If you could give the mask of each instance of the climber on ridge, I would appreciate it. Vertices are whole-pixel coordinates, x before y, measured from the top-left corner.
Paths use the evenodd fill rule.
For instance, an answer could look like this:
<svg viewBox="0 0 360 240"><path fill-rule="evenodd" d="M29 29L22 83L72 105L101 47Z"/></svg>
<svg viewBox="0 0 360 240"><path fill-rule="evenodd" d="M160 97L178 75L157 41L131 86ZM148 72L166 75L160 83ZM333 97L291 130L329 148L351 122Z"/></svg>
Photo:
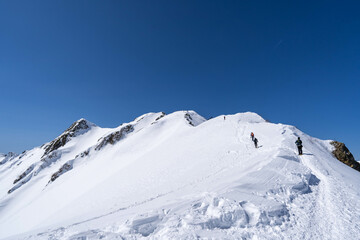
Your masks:
<svg viewBox="0 0 360 240"><path fill-rule="evenodd" d="M252 131L250 137L252 140L253 142L254 140L254 133Z"/></svg>
<svg viewBox="0 0 360 240"><path fill-rule="evenodd" d="M302 146L303 148L302 144L302 140L301 142L300 137L298 137L297 141L294 143L297 145L299 154L300 155L304 154L302 152Z"/></svg>

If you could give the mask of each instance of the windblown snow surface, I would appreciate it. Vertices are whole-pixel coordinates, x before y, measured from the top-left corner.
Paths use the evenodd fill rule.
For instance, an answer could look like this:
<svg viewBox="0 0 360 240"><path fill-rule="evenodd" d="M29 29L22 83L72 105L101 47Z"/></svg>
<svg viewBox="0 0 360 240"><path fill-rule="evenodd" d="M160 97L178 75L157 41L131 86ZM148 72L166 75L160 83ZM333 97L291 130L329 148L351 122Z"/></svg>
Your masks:
<svg viewBox="0 0 360 240"><path fill-rule="evenodd" d="M269 123L255 113L242 113L218 117L207 120L192 111L180 111L167 115L160 113L149 113L113 129L99 127L81 118L55 140L4 161L5 155L0 155L0 239L217 239L360 239L360 174L333 157L330 142L310 137L293 126ZM299 135L304 143L304 156L298 156L295 142ZM259 141L259 148L255 149L249 133L254 132Z"/></svg>

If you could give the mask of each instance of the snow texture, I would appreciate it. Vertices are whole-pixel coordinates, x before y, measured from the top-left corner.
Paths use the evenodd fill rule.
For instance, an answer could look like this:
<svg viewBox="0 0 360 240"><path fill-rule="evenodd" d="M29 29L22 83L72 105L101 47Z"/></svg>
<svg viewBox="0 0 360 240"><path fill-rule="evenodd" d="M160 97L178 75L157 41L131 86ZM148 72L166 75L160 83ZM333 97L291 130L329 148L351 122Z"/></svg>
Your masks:
<svg viewBox="0 0 360 240"><path fill-rule="evenodd" d="M12 154L0 154L0 239L199 239L358 239L360 232L360 174L333 157L330 142L311 137L292 126L267 122L257 114L251 112L222 116L206 120L194 111L179 111L167 115L163 112L145 114L114 129L101 128L82 118L53 141L18 155ZM304 155L298 157L295 142L300 136L304 146ZM251 131L259 141L259 147L255 148L250 136Z"/></svg>

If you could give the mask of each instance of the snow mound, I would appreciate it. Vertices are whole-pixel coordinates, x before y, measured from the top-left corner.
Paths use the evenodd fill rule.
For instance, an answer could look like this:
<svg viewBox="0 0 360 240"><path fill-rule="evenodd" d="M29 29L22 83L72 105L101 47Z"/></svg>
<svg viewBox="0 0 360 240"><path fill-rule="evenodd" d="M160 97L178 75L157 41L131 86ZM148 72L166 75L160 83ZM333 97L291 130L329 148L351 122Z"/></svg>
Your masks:
<svg viewBox="0 0 360 240"><path fill-rule="evenodd" d="M255 113L251 112L247 112L243 113L238 113L234 115L229 115L238 119L238 121L252 123L261 123L266 122L261 116Z"/></svg>

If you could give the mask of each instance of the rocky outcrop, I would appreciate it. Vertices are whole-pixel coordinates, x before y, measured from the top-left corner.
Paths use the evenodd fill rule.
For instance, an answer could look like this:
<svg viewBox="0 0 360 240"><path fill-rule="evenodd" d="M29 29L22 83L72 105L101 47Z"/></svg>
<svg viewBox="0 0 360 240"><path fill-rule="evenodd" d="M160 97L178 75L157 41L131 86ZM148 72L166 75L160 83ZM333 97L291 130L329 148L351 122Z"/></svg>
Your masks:
<svg viewBox="0 0 360 240"><path fill-rule="evenodd" d="M177 113L182 113L184 117L188 124L194 127L196 127L206 121L207 120L195 112L193 111L182 111Z"/></svg>
<svg viewBox="0 0 360 240"><path fill-rule="evenodd" d="M35 166L35 164L32 164L31 166L26 169L23 173L19 175L17 179L14 180L13 184L15 184L21 180L31 172L32 172Z"/></svg>
<svg viewBox="0 0 360 240"><path fill-rule="evenodd" d="M84 119L80 119L72 124L66 131L54 140L45 146L45 151L44 155L46 155L53 151L58 149L66 144L73 137L83 134L89 130L94 124L91 123Z"/></svg>
<svg viewBox="0 0 360 240"><path fill-rule="evenodd" d="M192 126L194 126L193 122L191 121L193 120L190 114L188 113L187 112L184 116L188 123Z"/></svg>
<svg viewBox="0 0 360 240"><path fill-rule="evenodd" d="M165 116L167 115L163 112L161 112L160 116L157 117L154 122L151 123L151 125L155 124L161 119Z"/></svg>
<svg viewBox="0 0 360 240"><path fill-rule="evenodd" d="M24 173L21 175L21 179L19 176L19 180L16 182L14 182L14 184L17 183L16 185L11 188L8 192L9 195L11 193L25 184L29 181L30 181L34 174L33 173L27 174L28 173Z"/></svg>
<svg viewBox="0 0 360 240"><path fill-rule="evenodd" d="M331 144L332 145L334 146L334 150L332 152L335 157L340 161L344 163L354 169L358 171L360 171L360 163L356 161L352 154L349 150L345 145L346 144L336 141L332 141Z"/></svg>
<svg viewBox="0 0 360 240"><path fill-rule="evenodd" d="M83 158L83 157L87 156L90 152L91 148L88 149L81 153L75 156L75 159L79 157Z"/></svg>
<svg viewBox="0 0 360 240"><path fill-rule="evenodd" d="M157 121L164 117L166 114L165 112L161 112L161 115L154 120Z"/></svg>
<svg viewBox="0 0 360 240"><path fill-rule="evenodd" d="M114 132L99 140L100 142L95 148L96 152L97 151L101 149L105 146L109 144L114 145L115 143L119 141L123 138L128 134L135 130L133 126L129 124L123 127L119 130Z"/></svg>
<svg viewBox="0 0 360 240"><path fill-rule="evenodd" d="M52 182L56 180L59 176L72 169L73 167L73 163L74 162L70 161L66 163L60 168L60 169L51 176L51 180L50 181Z"/></svg>

